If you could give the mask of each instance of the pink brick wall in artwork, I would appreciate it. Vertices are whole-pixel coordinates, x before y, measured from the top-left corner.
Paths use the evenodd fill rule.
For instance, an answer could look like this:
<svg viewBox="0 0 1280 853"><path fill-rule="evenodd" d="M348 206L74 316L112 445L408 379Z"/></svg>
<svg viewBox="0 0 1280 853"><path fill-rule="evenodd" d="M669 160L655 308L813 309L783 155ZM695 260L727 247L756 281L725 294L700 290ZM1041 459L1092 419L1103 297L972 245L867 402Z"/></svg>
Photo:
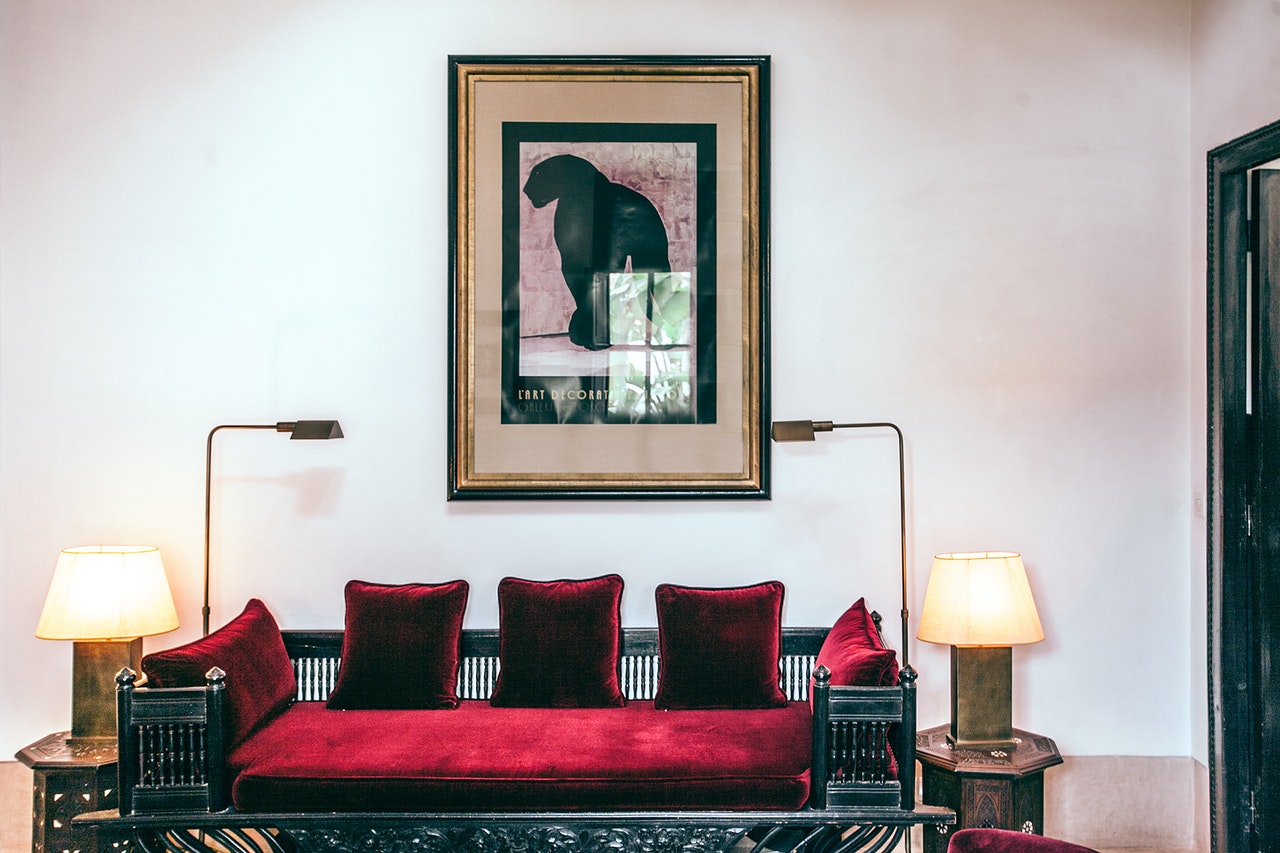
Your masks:
<svg viewBox="0 0 1280 853"><path fill-rule="evenodd" d="M694 272L697 254L696 203L697 151L694 143L644 142L567 143L563 142L521 143L519 163L521 187L534 165L555 154L573 154L592 162L607 178L644 194L656 207L667 231L672 270ZM560 257L554 241L552 226L556 202L536 210L522 194L520 198L520 262L521 336L565 334L574 305L560 271Z"/></svg>

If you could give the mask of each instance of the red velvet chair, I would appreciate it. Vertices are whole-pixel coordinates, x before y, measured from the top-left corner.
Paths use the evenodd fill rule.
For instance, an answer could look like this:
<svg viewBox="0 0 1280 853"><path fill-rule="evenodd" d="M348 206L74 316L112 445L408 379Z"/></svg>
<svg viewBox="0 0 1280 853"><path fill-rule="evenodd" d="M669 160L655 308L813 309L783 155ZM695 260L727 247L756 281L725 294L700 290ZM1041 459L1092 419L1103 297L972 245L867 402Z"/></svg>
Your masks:
<svg viewBox="0 0 1280 853"><path fill-rule="evenodd" d="M948 847L948 853L1098 853L1092 849L1071 843L1022 832L999 829L983 828L972 828L958 831L951 837Z"/></svg>

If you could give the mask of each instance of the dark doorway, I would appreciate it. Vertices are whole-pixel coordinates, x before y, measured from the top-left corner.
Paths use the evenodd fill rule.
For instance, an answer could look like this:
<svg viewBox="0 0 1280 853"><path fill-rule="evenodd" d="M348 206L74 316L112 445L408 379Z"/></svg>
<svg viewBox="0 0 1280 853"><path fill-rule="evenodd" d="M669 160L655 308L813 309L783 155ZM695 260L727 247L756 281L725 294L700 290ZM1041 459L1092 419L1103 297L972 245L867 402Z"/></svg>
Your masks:
<svg viewBox="0 0 1280 853"><path fill-rule="evenodd" d="M1280 663L1280 172L1262 167L1280 158L1280 124L1276 123L1209 152L1208 283L1208 623L1210 788L1214 853L1280 850L1280 682L1274 678Z"/></svg>

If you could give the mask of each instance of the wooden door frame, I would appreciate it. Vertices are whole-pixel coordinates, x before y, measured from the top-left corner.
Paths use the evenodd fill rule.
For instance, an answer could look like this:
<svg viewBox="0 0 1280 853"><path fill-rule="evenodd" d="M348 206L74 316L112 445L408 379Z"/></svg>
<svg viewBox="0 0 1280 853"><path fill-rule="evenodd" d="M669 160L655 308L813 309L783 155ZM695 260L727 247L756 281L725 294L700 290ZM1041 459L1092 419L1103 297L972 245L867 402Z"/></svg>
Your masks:
<svg viewBox="0 0 1280 853"><path fill-rule="evenodd" d="M1280 121L1211 150L1208 155L1207 372L1207 648L1208 670L1211 849L1216 853L1241 853L1250 849L1252 732L1247 686L1252 678L1250 638L1253 629L1248 596L1248 544L1246 511L1250 465L1247 440L1248 329L1247 325L1248 171L1280 157Z"/></svg>

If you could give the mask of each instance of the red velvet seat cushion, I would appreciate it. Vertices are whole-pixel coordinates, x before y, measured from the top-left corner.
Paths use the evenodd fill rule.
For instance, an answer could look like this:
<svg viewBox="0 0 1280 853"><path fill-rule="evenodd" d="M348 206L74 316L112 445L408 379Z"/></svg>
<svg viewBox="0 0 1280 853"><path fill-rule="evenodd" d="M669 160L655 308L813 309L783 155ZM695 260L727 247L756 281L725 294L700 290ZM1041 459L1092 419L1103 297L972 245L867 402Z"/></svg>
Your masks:
<svg viewBox="0 0 1280 853"><path fill-rule="evenodd" d="M252 598L240 614L224 626L205 637L179 647L146 655L141 664L151 687L163 688L204 686L206 672L216 665L226 672L226 701L229 712L228 737L232 748L263 722L289 705L297 695L296 678L276 621L263 603Z"/></svg>
<svg viewBox="0 0 1280 853"><path fill-rule="evenodd" d="M779 686L779 661L781 649L781 613L784 591L783 583L773 581L745 587L708 589L662 584L656 590L660 656L659 682L654 702L659 709L771 708L784 706L787 701Z"/></svg>
<svg viewBox="0 0 1280 853"><path fill-rule="evenodd" d="M797 809L807 801L811 743L811 714L806 703L791 703L780 709L664 712L637 701L620 708L572 709L495 708L483 701L465 700L449 714L408 711L330 711L320 703L298 703L263 727L231 755L234 804L240 811L408 811L724 809Z"/></svg>
<svg viewBox="0 0 1280 853"><path fill-rule="evenodd" d="M450 709L457 706L456 684L460 660L460 638L469 585L463 580L440 584L385 585L354 580L345 585L345 626L338 678L327 705L335 709Z"/></svg>
<svg viewBox="0 0 1280 853"><path fill-rule="evenodd" d="M500 669L490 702L498 707L617 707L626 703L619 682L620 613L623 579L614 573L602 577L584 580L532 581L508 577L499 582Z"/></svg>
<svg viewBox="0 0 1280 853"><path fill-rule="evenodd" d="M972 828L958 831L953 835L948 845L948 853L1097 853L1090 848L1063 841L1011 830L983 828Z"/></svg>
<svg viewBox="0 0 1280 853"><path fill-rule="evenodd" d="M899 670L895 653L885 647L873 620L865 605L865 600L860 598L839 618L827 636L816 658L816 666L826 666L831 673L831 685L878 686L889 686L897 683Z"/></svg>

